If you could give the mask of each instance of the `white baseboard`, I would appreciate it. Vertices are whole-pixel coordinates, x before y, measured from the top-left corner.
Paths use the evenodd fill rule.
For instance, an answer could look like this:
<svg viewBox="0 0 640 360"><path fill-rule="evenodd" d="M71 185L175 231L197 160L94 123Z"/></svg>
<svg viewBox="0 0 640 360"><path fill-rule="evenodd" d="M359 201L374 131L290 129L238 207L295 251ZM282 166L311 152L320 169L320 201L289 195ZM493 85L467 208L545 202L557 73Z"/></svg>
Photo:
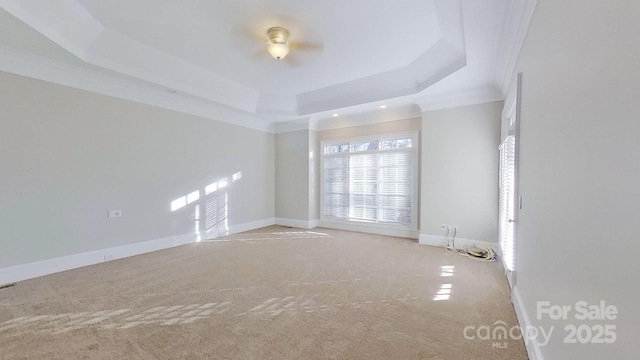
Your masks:
<svg viewBox="0 0 640 360"><path fill-rule="evenodd" d="M200 234L203 240L207 240L214 239L218 237L225 236L238 233L252 230L276 224L274 218L267 218L251 222L228 226L224 225L217 226L206 230Z"/></svg>
<svg viewBox="0 0 640 360"><path fill-rule="evenodd" d="M55 273L109 261L133 256L170 248L196 242L197 237L195 233L183 234L185 235L174 236L135 243L76 254L45 260L3 268L0 268L0 285L8 284ZM228 232L230 234L256 229L274 224L274 218L268 218L262 220L230 226Z"/></svg>
<svg viewBox="0 0 640 360"><path fill-rule="evenodd" d="M405 238L418 239L419 231L396 229L367 225L347 224L343 223L327 221L322 221L322 220L318 222L318 226L333 229L351 231L358 232L381 235L399 237Z"/></svg>
<svg viewBox="0 0 640 360"><path fill-rule="evenodd" d="M138 255L194 242L196 238L195 232L179 236L175 236L114 247L49 259L0 269L0 285L16 282L64 271L113 260Z"/></svg>
<svg viewBox="0 0 640 360"><path fill-rule="evenodd" d="M269 226L276 224L275 219L273 218L267 218L251 222L239 224L237 225L233 225L229 227L229 234L234 234L261 228Z"/></svg>
<svg viewBox="0 0 640 360"><path fill-rule="evenodd" d="M531 322L521 297L519 293L517 286L512 289L511 297L513 305L515 310L518 322L521 329L525 329L533 325ZM541 349L537 341L525 341L525 347L527 351L530 360L544 360L543 355L542 357Z"/></svg>
<svg viewBox="0 0 640 360"><path fill-rule="evenodd" d="M311 229L317 227L319 224L319 220L313 220L309 221L292 219L280 218L275 218L275 224L279 225L305 229Z"/></svg>
<svg viewBox="0 0 640 360"><path fill-rule="evenodd" d="M497 253L499 249L499 244L490 242L468 239L455 237L455 244L457 248L462 248L469 245L478 245L491 248L495 252ZM419 234L419 244L441 247L446 247L446 236L433 235L427 234Z"/></svg>

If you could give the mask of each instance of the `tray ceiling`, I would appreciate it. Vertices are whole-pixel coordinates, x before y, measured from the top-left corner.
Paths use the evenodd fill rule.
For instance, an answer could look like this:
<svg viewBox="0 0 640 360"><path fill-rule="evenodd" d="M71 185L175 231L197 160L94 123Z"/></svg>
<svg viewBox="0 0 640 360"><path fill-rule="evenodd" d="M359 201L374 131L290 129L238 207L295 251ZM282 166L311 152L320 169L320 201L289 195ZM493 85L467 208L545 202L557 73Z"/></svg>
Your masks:
<svg viewBox="0 0 640 360"><path fill-rule="evenodd" d="M499 54L504 51L505 16L509 7L508 0L414 0L382 1L358 0L350 1L238 0L232 1L190 0L177 2L169 0L0 0L0 33L0 46L5 50L14 51L108 76L124 78L151 89L155 87L176 95L273 121L325 114L340 109L359 111L381 102L399 106L417 102L422 98L436 98L456 93L485 91L495 98L497 93ZM267 30L273 26L282 26L290 31L291 52L284 60L276 61L266 52Z"/></svg>

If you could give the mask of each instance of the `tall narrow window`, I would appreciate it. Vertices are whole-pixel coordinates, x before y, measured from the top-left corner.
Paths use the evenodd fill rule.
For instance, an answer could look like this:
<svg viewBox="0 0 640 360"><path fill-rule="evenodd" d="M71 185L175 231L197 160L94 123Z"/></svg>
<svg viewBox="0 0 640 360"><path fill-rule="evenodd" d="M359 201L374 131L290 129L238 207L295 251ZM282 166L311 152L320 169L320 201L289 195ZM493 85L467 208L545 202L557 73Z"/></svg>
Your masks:
<svg viewBox="0 0 640 360"><path fill-rule="evenodd" d="M508 135L500 147L500 177L499 181L500 191L499 225L500 237L500 244L503 256L504 265L508 271L514 271L515 257L514 230L513 224L515 211L515 139L514 135Z"/></svg>
<svg viewBox="0 0 640 360"><path fill-rule="evenodd" d="M416 203L417 185L415 178L417 171L417 132L412 133L392 134L376 137L323 142L323 197L322 216L324 220L337 221L346 221L384 225L409 229L416 229L417 218Z"/></svg>

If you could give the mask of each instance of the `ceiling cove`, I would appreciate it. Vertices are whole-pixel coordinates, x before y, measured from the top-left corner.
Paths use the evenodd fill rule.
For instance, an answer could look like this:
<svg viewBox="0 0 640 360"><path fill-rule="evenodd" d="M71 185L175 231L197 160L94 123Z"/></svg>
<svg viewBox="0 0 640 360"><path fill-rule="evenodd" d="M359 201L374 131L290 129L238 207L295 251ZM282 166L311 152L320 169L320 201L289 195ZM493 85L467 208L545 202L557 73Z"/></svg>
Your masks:
<svg viewBox="0 0 640 360"><path fill-rule="evenodd" d="M483 0L404 0L372 3L368 1L330 2L279 0L267 2L255 0L217 1L194 0L179 2L168 0L116 0L107 2L96 0L0 0L2 9L78 60L51 58L27 48L17 49L0 42L0 69L88 90L119 96L119 88L127 88L131 100L157 105L162 98L163 107L207 117L232 115L249 127L267 129L279 121L326 118L337 109L342 113L364 113L383 103L399 109L418 104L424 108L439 108L439 103L465 103L463 96L474 102L501 99L505 85L505 69L511 64L514 50L524 36L534 0ZM267 51L268 28L281 25L290 32L291 51L284 60L274 60ZM17 58L31 65L18 65ZM95 86L95 80L104 82Z"/></svg>

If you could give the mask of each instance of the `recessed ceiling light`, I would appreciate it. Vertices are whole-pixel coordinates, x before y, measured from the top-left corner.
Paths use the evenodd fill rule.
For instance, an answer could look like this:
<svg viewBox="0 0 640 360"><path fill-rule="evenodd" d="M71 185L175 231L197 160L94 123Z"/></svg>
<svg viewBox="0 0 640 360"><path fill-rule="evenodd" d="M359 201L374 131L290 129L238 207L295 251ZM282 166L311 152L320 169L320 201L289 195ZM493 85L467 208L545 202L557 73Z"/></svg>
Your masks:
<svg viewBox="0 0 640 360"><path fill-rule="evenodd" d="M388 107L386 105L382 105L378 107L381 109L384 109Z"/></svg>
<svg viewBox="0 0 640 360"><path fill-rule="evenodd" d="M336 113L335 113L331 116L336 117L339 115Z"/></svg>

